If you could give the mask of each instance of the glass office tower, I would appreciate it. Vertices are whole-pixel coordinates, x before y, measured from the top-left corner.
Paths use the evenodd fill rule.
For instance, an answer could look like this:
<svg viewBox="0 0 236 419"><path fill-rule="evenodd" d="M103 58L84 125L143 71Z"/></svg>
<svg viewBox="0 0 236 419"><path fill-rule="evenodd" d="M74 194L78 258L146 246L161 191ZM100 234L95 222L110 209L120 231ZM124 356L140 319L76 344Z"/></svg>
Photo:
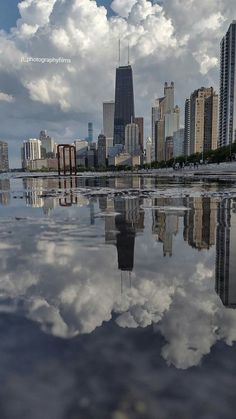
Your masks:
<svg viewBox="0 0 236 419"><path fill-rule="evenodd" d="M116 76L115 99L115 104L114 127L114 145L120 144L125 145L125 128L127 124L131 123L131 119L135 117L134 110L134 102L133 81L132 68L129 64L128 66L121 66L116 69Z"/></svg>

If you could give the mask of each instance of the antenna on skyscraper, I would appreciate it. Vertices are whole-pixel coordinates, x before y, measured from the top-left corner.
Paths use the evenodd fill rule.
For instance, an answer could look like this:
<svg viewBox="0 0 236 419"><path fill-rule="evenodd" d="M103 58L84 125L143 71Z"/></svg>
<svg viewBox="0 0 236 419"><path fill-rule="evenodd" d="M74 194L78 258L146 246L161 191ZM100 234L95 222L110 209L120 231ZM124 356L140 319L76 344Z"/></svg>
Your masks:
<svg viewBox="0 0 236 419"><path fill-rule="evenodd" d="M130 50L129 41L128 44L128 65L130 65Z"/></svg>

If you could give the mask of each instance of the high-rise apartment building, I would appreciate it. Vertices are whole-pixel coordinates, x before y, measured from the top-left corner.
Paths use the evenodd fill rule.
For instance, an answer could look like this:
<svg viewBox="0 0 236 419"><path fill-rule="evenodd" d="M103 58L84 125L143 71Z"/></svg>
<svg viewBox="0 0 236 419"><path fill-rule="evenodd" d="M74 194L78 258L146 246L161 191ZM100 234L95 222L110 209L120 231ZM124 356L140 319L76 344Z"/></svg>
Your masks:
<svg viewBox="0 0 236 419"><path fill-rule="evenodd" d="M180 119L180 110L178 106L174 106L174 84L172 81L170 85L166 82L164 86L164 97L160 98L155 101L155 108L156 109L152 108L152 119L155 117L159 117L155 122L154 160L159 162L165 160L167 155L170 155L169 150L166 154L166 140L168 137L168 150L171 142L173 142L173 134L179 129Z"/></svg>
<svg viewBox="0 0 236 419"><path fill-rule="evenodd" d="M133 80L132 68L129 64L128 66L121 66L116 69L116 75L115 98L115 104L114 127L114 145L119 144L125 145L125 129L126 125L131 123L131 119L135 117L134 105L134 101Z"/></svg>
<svg viewBox="0 0 236 419"><path fill-rule="evenodd" d="M148 137L146 141L146 158L145 160L146 164L151 164L152 160L152 141L150 137Z"/></svg>
<svg viewBox="0 0 236 419"><path fill-rule="evenodd" d="M189 134L190 144L190 154L198 153L202 153L207 151L216 149L218 142L218 96L214 91L213 87L207 88L202 87L202 88L195 90L191 95L190 99L189 108L185 108L185 113L186 119L190 121L190 130ZM187 109L190 112L187 115ZM186 125L189 123L187 121Z"/></svg>
<svg viewBox="0 0 236 419"><path fill-rule="evenodd" d="M126 125L125 130L125 151L131 155L131 156L136 155L140 155L141 153L141 149L139 141L139 126L135 123L131 122L131 123Z"/></svg>
<svg viewBox="0 0 236 419"><path fill-rule="evenodd" d="M22 153L22 166L25 168L27 166L27 162L41 159L41 148L42 144L40 140L38 139L30 139L23 142Z"/></svg>
<svg viewBox="0 0 236 419"><path fill-rule="evenodd" d="M0 172L5 172L9 171L9 165L8 148L8 144L6 142L0 141Z"/></svg>
<svg viewBox="0 0 236 419"><path fill-rule="evenodd" d="M226 34L223 38L221 42L220 65L220 93L219 116L219 146L222 147L231 144L236 141L236 19L231 24Z"/></svg>
<svg viewBox="0 0 236 419"><path fill-rule="evenodd" d="M135 117L134 119L134 123L138 125L139 129L139 141L140 149L143 153L144 147L144 118L142 117Z"/></svg>
<svg viewBox="0 0 236 419"><path fill-rule="evenodd" d="M184 154L185 156L189 156L190 154L190 100L188 97L185 101L185 123L184 142Z"/></svg>
<svg viewBox="0 0 236 419"><path fill-rule="evenodd" d="M106 138L107 142L107 146L109 150L113 145L114 125L115 102L113 101L107 101L103 103L103 133Z"/></svg>

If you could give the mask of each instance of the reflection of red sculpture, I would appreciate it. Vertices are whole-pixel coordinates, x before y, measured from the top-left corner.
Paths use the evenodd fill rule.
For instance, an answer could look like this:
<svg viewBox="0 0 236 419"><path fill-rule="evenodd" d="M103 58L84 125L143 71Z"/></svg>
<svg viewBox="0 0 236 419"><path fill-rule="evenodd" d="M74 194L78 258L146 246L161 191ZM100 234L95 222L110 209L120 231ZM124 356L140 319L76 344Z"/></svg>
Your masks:
<svg viewBox="0 0 236 419"><path fill-rule="evenodd" d="M72 145L66 144L59 144L57 147L58 168L58 173L60 176L62 172L65 176L68 172L70 175L75 174L75 176L77 172L76 167L76 147Z"/></svg>

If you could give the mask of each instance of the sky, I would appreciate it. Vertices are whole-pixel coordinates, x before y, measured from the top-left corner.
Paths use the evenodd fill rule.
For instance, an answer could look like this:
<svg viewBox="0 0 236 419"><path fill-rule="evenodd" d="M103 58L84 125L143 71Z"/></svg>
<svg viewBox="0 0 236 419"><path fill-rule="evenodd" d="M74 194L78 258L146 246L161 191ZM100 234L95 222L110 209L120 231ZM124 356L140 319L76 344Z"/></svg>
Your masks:
<svg viewBox="0 0 236 419"><path fill-rule="evenodd" d="M181 107L183 124L184 101L195 88L213 86L218 92L219 78L219 49L220 41L232 20L236 18L235 0L165 0L159 3L146 0L9 0L0 0L0 139L9 142L10 164L11 168L20 166L20 148L23 140L30 138L37 138L40 130L44 129L59 142L71 142L78 138L84 138L87 134L87 122L93 121L95 138L102 129L102 101L114 99L115 69L118 64L118 39L121 38L122 64L127 64L127 46L129 42L134 78L136 116L145 116L145 137L150 135L151 106L156 98L163 95L164 82L175 81L176 103ZM59 57L69 59L71 63L30 63L22 62L22 57L46 58Z"/></svg>

